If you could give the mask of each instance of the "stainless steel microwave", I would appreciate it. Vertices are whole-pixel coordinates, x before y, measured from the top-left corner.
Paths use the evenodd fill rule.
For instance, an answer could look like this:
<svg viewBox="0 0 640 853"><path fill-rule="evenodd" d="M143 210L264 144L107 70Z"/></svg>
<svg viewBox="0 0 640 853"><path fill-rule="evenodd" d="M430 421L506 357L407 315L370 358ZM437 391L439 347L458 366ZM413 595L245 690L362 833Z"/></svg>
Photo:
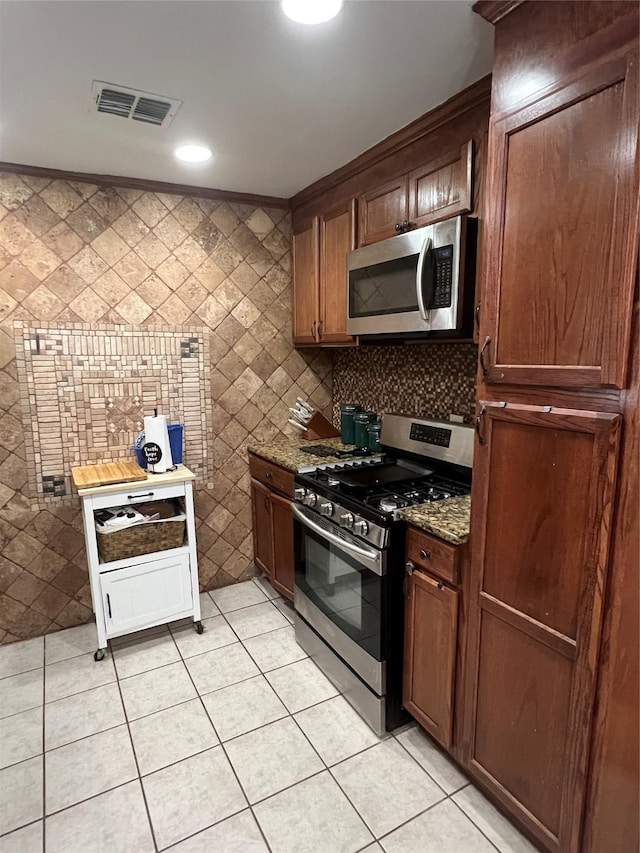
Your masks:
<svg viewBox="0 0 640 853"><path fill-rule="evenodd" d="M375 336L388 335L412 337L427 334L437 337L471 335L475 266L475 222L462 215L349 252L347 263L347 311L346 332L359 336Z"/></svg>

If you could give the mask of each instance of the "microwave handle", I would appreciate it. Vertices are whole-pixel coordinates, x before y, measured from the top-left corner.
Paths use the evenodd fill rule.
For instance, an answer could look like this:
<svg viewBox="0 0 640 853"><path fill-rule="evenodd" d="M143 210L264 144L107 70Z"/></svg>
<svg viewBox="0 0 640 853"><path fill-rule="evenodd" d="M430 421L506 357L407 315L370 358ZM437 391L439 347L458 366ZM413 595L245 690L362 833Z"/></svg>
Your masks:
<svg viewBox="0 0 640 853"><path fill-rule="evenodd" d="M416 284L417 300L420 314L423 320L427 321L429 319L428 314L428 309L425 304L424 293L424 283L425 269L429 255L433 245L431 237L426 237L422 246L418 260L416 278ZM432 274L431 279L427 304L430 304L434 285Z"/></svg>

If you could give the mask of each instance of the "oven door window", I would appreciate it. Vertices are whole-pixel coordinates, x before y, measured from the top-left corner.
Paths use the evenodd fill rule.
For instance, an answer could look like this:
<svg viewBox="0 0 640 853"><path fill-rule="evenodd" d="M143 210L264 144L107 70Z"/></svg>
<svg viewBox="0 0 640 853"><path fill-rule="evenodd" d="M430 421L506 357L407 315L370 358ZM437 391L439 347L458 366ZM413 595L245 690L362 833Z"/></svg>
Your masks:
<svg viewBox="0 0 640 853"><path fill-rule="evenodd" d="M349 271L349 317L353 318L418 311L416 284L417 266L419 254L408 256Z"/></svg>
<svg viewBox="0 0 640 853"><path fill-rule="evenodd" d="M357 558L301 525L296 564L296 587L342 631L373 657L383 661L386 650L383 646L381 602L385 578L378 575L358 562Z"/></svg>

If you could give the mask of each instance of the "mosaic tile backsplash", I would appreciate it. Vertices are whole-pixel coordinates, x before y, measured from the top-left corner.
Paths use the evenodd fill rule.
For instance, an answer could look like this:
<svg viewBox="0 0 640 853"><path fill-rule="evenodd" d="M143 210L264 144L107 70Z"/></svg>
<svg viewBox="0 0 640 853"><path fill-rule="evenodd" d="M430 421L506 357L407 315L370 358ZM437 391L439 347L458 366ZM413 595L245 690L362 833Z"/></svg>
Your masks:
<svg viewBox="0 0 640 853"><path fill-rule="evenodd" d="M203 329L157 329L135 330L129 327L96 325L90 330L78 323L52 329L25 326L15 321L16 357L26 449L27 470L33 509L46 508L60 499L73 500L71 470L73 466L131 458L131 447L143 426L144 415L155 410L171 413L171 419L184 426L185 446L183 462L197 475L196 486L211 488L209 458L213 432L207 425L212 407L209 373L209 334Z"/></svg>
<svg viewBox="0 0 640 853"><path fill-rule="evenodd" d="M291 343L290 222L286 211L173 195L0 173L0 642L10 642L82 623L92 616L79 500L69 497L69 462L123 454L152 398L161 398L166 415L185 419L192 408L194 417L185 431L186 461L197 469L203 485L195 494L201 588L205 589L228 584L253 575L249 471L245 446L288 434L288 408L298 395L308 398L317 409L331 415L332 357L323 350L295 351ZM46 385L52 417L48 422L36 411L37 434L29 427L36 405L41 406ZM205 421L196 425L203 401L210 400ZM16 339L24 346L16 360Z"/></svg>
<svg viewBox="0 0 640 853"><path fill-rule="evenodd" d="M452 413L464 416L466 422L470 422L474 416L477 357L477 346L471 343L439 343L393 346L364 346L336 351L333 376L334 390L334 423L339 424L339 408L341 403L354 402L379 413L394 412L419 415L428 418L447 420Z"/></svg>

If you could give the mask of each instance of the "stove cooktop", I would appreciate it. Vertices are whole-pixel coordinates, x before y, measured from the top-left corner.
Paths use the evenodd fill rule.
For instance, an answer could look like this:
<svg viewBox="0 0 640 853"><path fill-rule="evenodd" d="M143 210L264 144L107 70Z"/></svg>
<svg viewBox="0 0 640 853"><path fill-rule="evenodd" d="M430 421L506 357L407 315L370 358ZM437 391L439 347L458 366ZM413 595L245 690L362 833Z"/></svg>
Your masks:
<svg viewBox="0 0 640 853"><path fill-rule="evenodd" d="M339 464L327 469L318 469L297 479L309 488L313 488L327 497L345 503L356 509L365 509L391 519L399 509L470 493L470 483L450 477L431 468L406 460L401 460L372 462L357 468Z"/></svg>

